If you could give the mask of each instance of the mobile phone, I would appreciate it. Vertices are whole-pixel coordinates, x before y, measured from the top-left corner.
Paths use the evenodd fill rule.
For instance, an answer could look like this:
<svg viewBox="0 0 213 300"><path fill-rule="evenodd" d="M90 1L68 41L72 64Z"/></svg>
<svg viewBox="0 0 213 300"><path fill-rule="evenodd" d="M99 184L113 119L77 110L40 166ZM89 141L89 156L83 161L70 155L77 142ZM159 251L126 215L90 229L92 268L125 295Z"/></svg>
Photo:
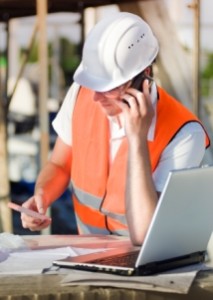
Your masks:
<svg viewBox="0 0 213 300"><path fill-rule="evenodd" d="M149 83L149 89L151 93L151 87L154 80L153 78L147 75L143 74L142 75L141 73L137 75L133 80L130 87L138 90L142 92L143 92L143 84L144 80L148 79ZM121 101L123 102L129 106L129 103L124 99Z"/></svg>
<svg viewBox="0 0 213 300"><path fill-rule="evenodd" d="M148 79L149 83L149 89L150 89L153 82L153 78L147 75L143 74L140 74L136 76L133 80L131 86L133 88L143 92L143 84L144 80Z"/></svg>
<svg viewBox="0 0 213 300"><path fill-rule="evenodd" d="M50 218L45 215L44 215L32 210L19 205L12 202L9 202L8 205L8 207L12 209L21 213L24 213L31 217L39 219L44 221L45 220L49 219Z"/></svg>

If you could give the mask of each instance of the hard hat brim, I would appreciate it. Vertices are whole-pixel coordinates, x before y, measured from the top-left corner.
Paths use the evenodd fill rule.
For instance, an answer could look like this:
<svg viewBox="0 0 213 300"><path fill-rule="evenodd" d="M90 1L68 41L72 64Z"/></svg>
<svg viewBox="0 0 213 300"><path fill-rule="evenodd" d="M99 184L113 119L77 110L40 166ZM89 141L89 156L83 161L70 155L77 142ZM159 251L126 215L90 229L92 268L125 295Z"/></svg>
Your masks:
<svg viewBox="0 0 213 300"><path fill-rule="evenodd" d="M125 82L121 82L119 85L118 82L114 82L111 80L110 79L108 80L101 78L102 77L93 76L87 72L84 68L82 63L80 63L74 74L73 78L76 83L80 85L95 91L102 92L108 91L115 88L120 85L124 83Z"/></svg>

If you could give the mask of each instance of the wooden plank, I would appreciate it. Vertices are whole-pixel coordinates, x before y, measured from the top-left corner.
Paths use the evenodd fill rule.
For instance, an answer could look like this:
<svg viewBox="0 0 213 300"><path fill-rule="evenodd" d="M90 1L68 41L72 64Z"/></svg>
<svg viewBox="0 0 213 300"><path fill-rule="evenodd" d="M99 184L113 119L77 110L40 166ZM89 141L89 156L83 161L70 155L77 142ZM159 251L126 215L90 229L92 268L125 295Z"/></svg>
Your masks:
<svg viewBox="0 0 213 300"><path fill-rule="evenodd" d="M39 47L39 104L39 120L41 141L40 148L40 168L42 168L46 162L48 157L49 147L49 120L47 108L48 92L48 60L47 37L46 19L47 11L47 0L37 0L37 11L38 25L39 41L38 39Z"/></svg>
<svg viewBox="0 0 213 300"><path fill-rule="evenodd" d="M7 204L10 200L9 196L10 192L8 173L8 160L7 153L6 132L6 127L4 113L4 108L2 104L3 102L1 98L1 93L0 96L0 232L4 231L7 232L12 232L12 214L10 210L7 206Z"/></svg>
<svg viewBox="0 0 213 300"><path fill-rule="evenodd" d="M40 169L44 167L45 163L47 162L49 150L49 116L47 107L48 95L48 53L47 30L46 20L47 12L47 0L37 0L37 17L39 38L38 43L39 41L39 71L40 69L39 76L39 115L40 137L40 142L41 140L40 147ZM42 231L43 234L49 233L50 229L48 228ZM48 210L47 214L50 215L50 210Z"/></svg>

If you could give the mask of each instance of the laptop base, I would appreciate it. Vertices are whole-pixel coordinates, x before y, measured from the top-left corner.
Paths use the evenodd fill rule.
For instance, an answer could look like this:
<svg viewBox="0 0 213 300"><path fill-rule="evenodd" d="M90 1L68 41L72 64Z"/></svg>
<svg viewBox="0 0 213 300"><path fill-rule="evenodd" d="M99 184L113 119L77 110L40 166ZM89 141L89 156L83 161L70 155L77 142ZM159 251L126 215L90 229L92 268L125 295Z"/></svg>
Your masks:
<svg viewBox="0 0 213 300"><path fill-rule="evenodd" d="M98 272L126 276L146 276L164 272L169 270L203 262L205 261L206 251L200 251L192 254L179 257L165 260L146 264L138 267L139 268L133 268L114 266L104 265L98 264L94 264L91 262L87 262L83 263L73 262L68 263L69 258L56 261L52 263L61 267L81 270L93 272Z"/></svg>

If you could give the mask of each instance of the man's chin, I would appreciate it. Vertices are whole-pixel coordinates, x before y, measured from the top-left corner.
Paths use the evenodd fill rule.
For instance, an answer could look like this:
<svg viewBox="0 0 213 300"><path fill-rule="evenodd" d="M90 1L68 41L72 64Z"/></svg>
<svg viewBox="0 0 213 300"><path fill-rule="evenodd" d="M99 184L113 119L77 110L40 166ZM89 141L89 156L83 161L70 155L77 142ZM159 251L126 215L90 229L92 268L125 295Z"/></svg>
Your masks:
<svg viewBox="0 0 213 300"><path fill-rule="evenodd" d="M121 109L117 107L116 108L111 106L101 106L101 107L103 111L107 116L112 117L117 115L121 113Z"/></svg>

